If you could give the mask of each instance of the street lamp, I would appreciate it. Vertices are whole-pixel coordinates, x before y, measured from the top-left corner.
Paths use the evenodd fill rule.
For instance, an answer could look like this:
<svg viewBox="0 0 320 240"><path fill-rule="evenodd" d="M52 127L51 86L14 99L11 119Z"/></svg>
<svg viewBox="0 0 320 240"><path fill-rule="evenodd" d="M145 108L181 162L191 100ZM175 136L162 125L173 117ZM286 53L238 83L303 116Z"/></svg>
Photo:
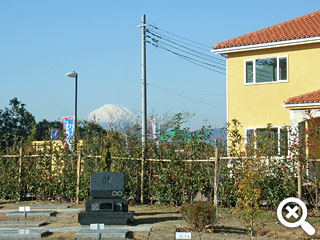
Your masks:
<svg viewBox="0 0 320 240"><path fill-rule="evenodd" d="M72 72L68 73L66 73L66 77L67 76L71 78L75 78L75 121L74 138L74 148L76 152L77 148L77 87L78 77L78 73L73 70Z"/></svg>

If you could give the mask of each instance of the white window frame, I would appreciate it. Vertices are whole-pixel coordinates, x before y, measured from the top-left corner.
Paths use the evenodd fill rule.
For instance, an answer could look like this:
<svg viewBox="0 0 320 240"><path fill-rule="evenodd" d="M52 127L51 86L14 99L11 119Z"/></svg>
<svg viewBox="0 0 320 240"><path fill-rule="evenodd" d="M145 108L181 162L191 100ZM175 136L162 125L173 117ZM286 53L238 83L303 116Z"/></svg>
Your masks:
<svg viewBox="0 0 320 240"><path fill-rule="evenodd" d="M288 65L289 67L288 60L288 55L280 55L276 56L272 56L255 58L245 59L244 62L244 85L253 85L270 84L287 82L289 81L289 72ZM266 59L269 58L276 58L277 60L277 80L273 82L261 82L257 83L256 80L256 60L259 59ZM286 65L287 73L286 80L279 80L280 67L279 66L279 59L282 58L286 58ZM253 82L251 83L247 83L246 80L246 74L247 76L246 67L246 63L251 61L253 64Z"/></svg>
<svg viewBox="0 0 320 240"><path fill-rule="evenodd" d="M277 129L278 139L278 152L277 156L282 156L280 155L281 149L281 143L280 139L281 135L281 129L286 128L286 126L272 126L269 128L273 129ZM247 127L244 129L245 143L245 147L248 143L247 132L248 130L252 130L254 131L254 135L256 138L256 130L259 129L267 129L267 127L265 126L263 127ZM257 142L254 143L254 147L256 150L257 146ZM289 132L288 134L288 147L290 142L289 136ZM289 148L287 154L285 157L289 155Z"/></svg>

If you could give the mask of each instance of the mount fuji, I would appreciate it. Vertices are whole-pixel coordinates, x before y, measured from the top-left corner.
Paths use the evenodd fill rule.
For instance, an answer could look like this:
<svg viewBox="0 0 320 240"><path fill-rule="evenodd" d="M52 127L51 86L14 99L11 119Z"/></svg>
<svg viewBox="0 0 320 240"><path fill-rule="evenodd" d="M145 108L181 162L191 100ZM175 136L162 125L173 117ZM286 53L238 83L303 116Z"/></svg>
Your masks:
<svg viewBox="0 0 320 240"><path fill-rule="evenodd" d="M137 120L137 115L124 106L116 104L106 104L89 113L86 118L87 121L94 121L99 124L101 125L114 124L121 124L121 125L129 123L133 123Z"/></svg>

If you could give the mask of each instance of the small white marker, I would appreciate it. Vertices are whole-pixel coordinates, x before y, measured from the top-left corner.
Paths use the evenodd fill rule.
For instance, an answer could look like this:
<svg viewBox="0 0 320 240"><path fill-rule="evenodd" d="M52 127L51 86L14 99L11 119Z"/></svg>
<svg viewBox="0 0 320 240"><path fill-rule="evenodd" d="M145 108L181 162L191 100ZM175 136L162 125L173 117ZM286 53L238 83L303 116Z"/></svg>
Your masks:
<svg viewBox="0 0 320 240"><path fill-rule="evenodd" d="M98 223L96 224L90 224L90 230L100 230L104 229L104 224L102 223Z"/></svg>
<svg viewBox="0 0 320 240"><path fill-rule="evenodd" d="M30 234L30 230L28 229L19 229L19 234Z"/></svg>
<svg viewBox="0 0 320 240"><path fill-rule="evenodd" d="M176 239L192 239L191 236L191 232L176 232Z"/></svg>
<svg viewBox="0 0 320 240"><path fill-rule="evenodd" d="M23 207L19 207L19 212L30 212L30 206L21 206Z"/></svg>

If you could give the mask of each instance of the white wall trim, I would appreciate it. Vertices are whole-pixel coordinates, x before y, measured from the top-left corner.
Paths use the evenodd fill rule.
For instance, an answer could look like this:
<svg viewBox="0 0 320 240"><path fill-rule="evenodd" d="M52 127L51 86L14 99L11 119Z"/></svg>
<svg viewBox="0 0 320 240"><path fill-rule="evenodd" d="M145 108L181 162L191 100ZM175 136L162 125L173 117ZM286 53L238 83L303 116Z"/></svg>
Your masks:
<svg viewBox="0 0 320 240"><path fill-rule="evenodd" d="M320 102L316 102L318 103L305 103L289 104L283 104L282 106L286 108L290 108L301 107L308 107L319 106L320 108Z"/></svg>
<svg viewBox="0 0 320 240"><path fill-rule="evenodd" d="M226 109L227 107L226 115L226 119L227 123L229 121L228 116L228 74L226 74ZM226 57L226 73L228 73L228 60Z"/></svg>
<svg viewBox="0 0 320 240"><path fill-rule="evenodd" d="M224 48L218 49L214 49L210 50L215 54L226 54L234 52L248 51L255 50L271 48L280 47L290 46L294 45L307 44L316 43L320 42L320 37L313 37L311 38L306 38L300 39L288 40L276 42L267 43L257 44L243 46Z"/></svg>
<svg viewBox="0 0 320 240"><path fill-rule="evenodd" d="M229 123L229 118L228 120L229 116L228 111L229 111L228 104L228 58L226 55L225 59L226 63L226 122ZM229 134L227 134L227 153L229 150Z"/></svg>

